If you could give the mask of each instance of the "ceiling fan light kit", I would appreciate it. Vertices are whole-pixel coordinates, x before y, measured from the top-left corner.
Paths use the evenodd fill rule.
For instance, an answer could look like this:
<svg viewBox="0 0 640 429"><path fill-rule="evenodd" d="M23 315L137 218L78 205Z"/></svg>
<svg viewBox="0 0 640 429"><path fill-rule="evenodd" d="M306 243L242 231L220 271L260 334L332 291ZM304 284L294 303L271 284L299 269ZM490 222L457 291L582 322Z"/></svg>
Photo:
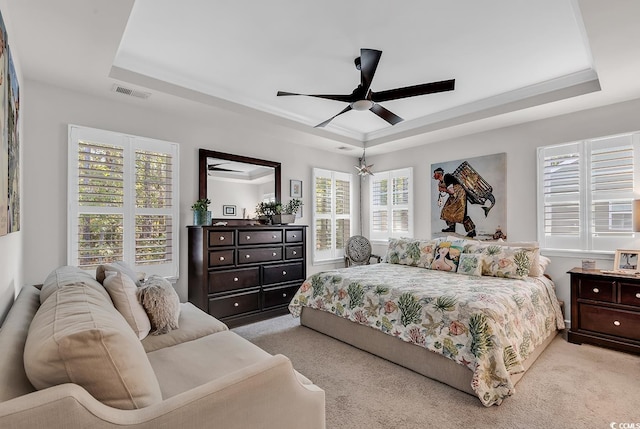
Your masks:
<svg viewBox="0 0 640 429"><path fill-rule="evenodd" d="M334 118L351 110L362 111L369 110L392 125L402 122L402 118L377 103L428 94L455 90L455 79L410 86L378 92L374 92L370 89L373 78L383 51L362 48L360 56L354 60L355 65L361 74L361 83L355 88L351 94L344 95L322 94L301 94L282 91L278 91L277 96L304 95L349 103L349 105L336 115L315 126L316 127L323 127L330 123Z"/></svg>

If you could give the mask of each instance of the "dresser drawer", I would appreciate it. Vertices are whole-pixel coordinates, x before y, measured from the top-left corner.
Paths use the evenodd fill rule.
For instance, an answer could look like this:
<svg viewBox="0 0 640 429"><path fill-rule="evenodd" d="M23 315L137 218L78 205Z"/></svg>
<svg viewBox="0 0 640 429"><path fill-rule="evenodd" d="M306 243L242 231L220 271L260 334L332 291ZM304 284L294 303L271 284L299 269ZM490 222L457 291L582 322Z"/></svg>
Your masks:
<svg viewBox="0 0 640 429"><path fill-rule="evenodd" d="M225 266L234 264L234 252L235 251L232 249L227 250L209 251L209 267L214 267Z"/></svg>
<svg viewBox="0 0 640 429"><path fill-rule="evenodd" d="M248 312L257 311L260 309L260 291L250 293L240 294L222 298L214 298L209 300L209 311L215 318L222 318Z"/></svg>
<svg viewBox="0 0 640 429"><path fill-rule="evenodd" d="M264 308L276 307L279 306L288 305L300 286L301 285L295 285L293 286L288 286L276 288L268 289L264 290Z"/></svg>
<svg viewBox="0 0 640 429"><path fill-rule="evenodd" d="M292 263L288 264L282 264L269 266L263 268L263 284L269 284L280 283L298 280L303 280L303 263Z"/></svg>
<svg viewBox="0 0 640 429"><path fill-rule="evenodd" d="M241 245L267 244L280 243L282 242L282 231L280 230L259 231L249 230L238 230L238 244Z"/></svg>
<svg viewBox="0 0 640 429"><path fill-rule="evenodd" d="M580 329L607 334L618 337L622 337L640 341L640 313L631 312L627 311L582 304L579 309L580 313Z"/></svg>
<svg viewBox="0 0 640 429"><path fill-rule="evenodd" d="M230 246L234 245L234 231L208 231L208 240L207 242L209 247L224 246Z"/></svg>
<svg viewBox="0 0 640 429"><path fill-rule="evenodd" d="M302 246L290 246L285 248L285 259L289 260L290 259L298 259L303 257L303 250Z"/></svg>
<svg viewBox="0 0 640 429"><path fill-rule="evenodd" d="M581 279L579 286L579 298L607 302L615 302L615 282L610 280L598 280L588 279L590 280Z"/></svg>
<svg viewBox="0 0 640 429"><path fill-rule="evenodd" d="M640 285L621 282L619 283L620 291L620 302L621 304L637 306L640 307Z"/></svg>
<svg viewBox="0 0 640 429"><path fill-rule="evenodd" d="M245 264L265 262L276 261L282 260L282 247L274 247L270 248L260 248L242 249L238 250L238 264Z"/></svg>
<svg viewBox="0 0 640 429"><path fill-rule="evenodd" d="M231 270L209 272L209 293L214 293L234 290L244 288L255 287L260 285L259 267L248 268Z"/></svg>
<svg viewBox="0 0 640 429"><path fill-rule="evenodd" d="M289 230L286 230L285 240L287 243L302 242L303 236L303 230L301 229L293 229Z"/></svg>

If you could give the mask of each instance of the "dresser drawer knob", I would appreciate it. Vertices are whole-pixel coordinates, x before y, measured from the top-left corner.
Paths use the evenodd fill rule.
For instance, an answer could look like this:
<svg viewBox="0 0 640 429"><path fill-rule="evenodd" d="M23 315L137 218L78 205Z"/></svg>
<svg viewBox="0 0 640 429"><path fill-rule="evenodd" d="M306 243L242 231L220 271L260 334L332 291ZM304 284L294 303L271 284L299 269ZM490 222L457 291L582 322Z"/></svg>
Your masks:
<svg viewBox="0 0 640 429"><path fill-rule="evenodd" d="M597 288L593 288L593 292L595 293L599 293L601 291Z"/></svg>
<svg viewBox="0 0 640 429"><path fill-rule="evenodd" d="M635 296L635 297L640 299L640 293L636 293Z"/></svg>
<svg viewBox="0 0 640 429"><path fill-rule="evenodd" d="M246 240L250 240L252 238L250 237L252 236L248 235L246 236Z"/></svg>
<svg viewBox="0 0 640 429"><path fill-rule="evenodd" d="M224 261L225 259L225 257L224 256L220 256L219 259L220 261Z"/></svg>
<svg viewBox="0 0 640 429"><path fill-rule="evenodd" d="M225 237L224 236L220 236L219 239L221 241L225 240Z"/></svg>
<svg viewBox="0 0 640 429"><path fill-rule="evenodd" d="M274 252L273 251L272 256L277 256L277 254L278 253Z"/></svg>
<svg viewBox="0 0 640 429"><path fill-rule="evenodd" d="M283 292L282 297L287 297L287 295L288 294L284 293Z"/></svg>
<svg viewBox="0 0 640 429"><path fill-rule="evenodd" d="M234 307L238 307L239 305L240 304L236 302L232 305L234 305Z"/></svg>
<svg viewBox="0 0 640 429"><path fill-rule="evenodd" d="M239 278L238 277L234 277L233 281L236 282L240 281L239 280Z"/></svg>
<svg viewBox="0 0 640 429"><path fill-rule="evenodd" d="M296 238L297 237L296 234L292 234L292 238Z"/></svg>
<svg viewBox="0 0 640 429"><path fill-rule="evenodd" d="M244 258L249 259L250 257L250 255L248 254L244 256L246 257Z"/></svg>
<svg viewBox="0 0 640 429"><path fill-rule="evenodd" d="M277 235L272 235L272 239L277 239Z"/></svg>
<svg viewBox="0 0 640 429"><path fill-rule="evenodd" d="M616 326L620 326L621 325L620 321L616 320L612 323Z"/></svg>
<svg viewBox="0 0 640 429"><path fill-rule="evenodd" d="M287 274L287 272L283 270L282 273L283 276Z"/></svg>
<svg viewBox="0 0 640 429"><path fill-rule="evenodd" d="M297 255L297 251L294 250L292 253L293 255Z"/></svg>

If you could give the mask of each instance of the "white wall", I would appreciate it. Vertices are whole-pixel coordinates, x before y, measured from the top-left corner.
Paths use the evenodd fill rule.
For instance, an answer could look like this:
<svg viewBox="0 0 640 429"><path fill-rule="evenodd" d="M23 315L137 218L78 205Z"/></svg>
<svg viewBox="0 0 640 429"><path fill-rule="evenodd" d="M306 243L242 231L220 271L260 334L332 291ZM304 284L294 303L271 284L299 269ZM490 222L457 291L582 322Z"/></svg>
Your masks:
<svg viewBox="0 0 640 429"><path fill-rule="evenodd" d="M23 222L21 222L21 231L16 232L0 237L0 322L4 319L13 301L23 284L22 276L23 270L23 260L22 256L24 231L25 227ZM10 48L12 48L11 41L12 28L10 14L8 13L7 0L0 0L0 7L8 36ZM20 57L19 52L12 50L12 57L21 88L24 84L20 64ZM20 142L20 159L23 159L24 138ZM23 137L23 121L20 125L19 135ZM0 170L3 174L7 174L7 166L3 166ZM21 193L21 197L24 202L24 186L22 186ZM21 174L20 183L23 184L23 172L21 169L20 174ZM24 103L21 99L21 109L24 109ZM8 192L5 188L2 192Z"/></svg>
<svg viewBox="0 0 640 429"><path fill-rule="evenodd" d="M70 123L180 143L180 227L192 224L191 206L198 197L198 149L201 148L282 162L282 200L289 201L289 179L303 180L305 205L311 208L311 168L318 167L351 172L356 158L314 149L293 143L310 139L308 135L261 121L249 119L239 114L204 106L200 115L196 118L145 109L144 100L120 101L121 95L115 94L110 98L94 97L28 80L23 95L27 101L23 117L25 150L23 159L24 181L24 254L29 262L24 274L24 283L29 284L41 283L50 271L67 263L67 125ZM176 287L182 301L187 300L187 239L186 228L182 228L180 239L180 278ZM311 218L309 209L305 209L303 218L295 223L308 224ZM308 272L315 272L320 268L309 266Z"/></svg>
<svg viewBox="0 0 640 429"><path fill-rule="evenodd" d="M425 145L388 154L368 157L368 162L375 165L374 172L413 166L414 170L415 205L414 237L427 238L431 236L430 213L432 179L431 164L440 162L505 152L507 156L507 220L509 241L536 241L536 147L619 133L640 130L640 99L632 101L562 116ZM566 302L565 318L569 319L570 283L566 271L581 264L582 256L562 257L551 254L552 263L548 271L556 283L558 297ZM597 257L596 268L611 269L613 264L613 255L602 255ZM362 222L366 236L369 224L367 214ZM376 245L373 253L384 254L384 246ZM366 189L363 196L363 206L368 208L368 196ZM640 248L640 240L636 247Z"/></svg>

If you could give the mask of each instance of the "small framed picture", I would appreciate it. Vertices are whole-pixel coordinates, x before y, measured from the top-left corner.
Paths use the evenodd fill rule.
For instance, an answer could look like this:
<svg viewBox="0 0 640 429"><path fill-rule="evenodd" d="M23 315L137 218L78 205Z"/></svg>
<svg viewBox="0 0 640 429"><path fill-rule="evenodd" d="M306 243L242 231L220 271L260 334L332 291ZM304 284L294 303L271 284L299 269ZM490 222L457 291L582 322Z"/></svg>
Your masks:
<svg viewBox="0 0 640 429"><path fill-rule="evenodd" d="M226 216L235 216L236 214L236 206L234 205L223 205L223 215Z"/></svg>
<svg viewBox="0 0 640 429"><path fill-rule="evenodd" d="M633 274L638 274L640 271L638 264L639 260L640 250L622 250L618 249L615 254L614 265L614 271Z"/></svg>
<svg viewBox="0 0 640 429"><path fill-rule="evenodd" d="M290 180L290 197L295 198L302 198L302 181L300 180Z"/></svg>

